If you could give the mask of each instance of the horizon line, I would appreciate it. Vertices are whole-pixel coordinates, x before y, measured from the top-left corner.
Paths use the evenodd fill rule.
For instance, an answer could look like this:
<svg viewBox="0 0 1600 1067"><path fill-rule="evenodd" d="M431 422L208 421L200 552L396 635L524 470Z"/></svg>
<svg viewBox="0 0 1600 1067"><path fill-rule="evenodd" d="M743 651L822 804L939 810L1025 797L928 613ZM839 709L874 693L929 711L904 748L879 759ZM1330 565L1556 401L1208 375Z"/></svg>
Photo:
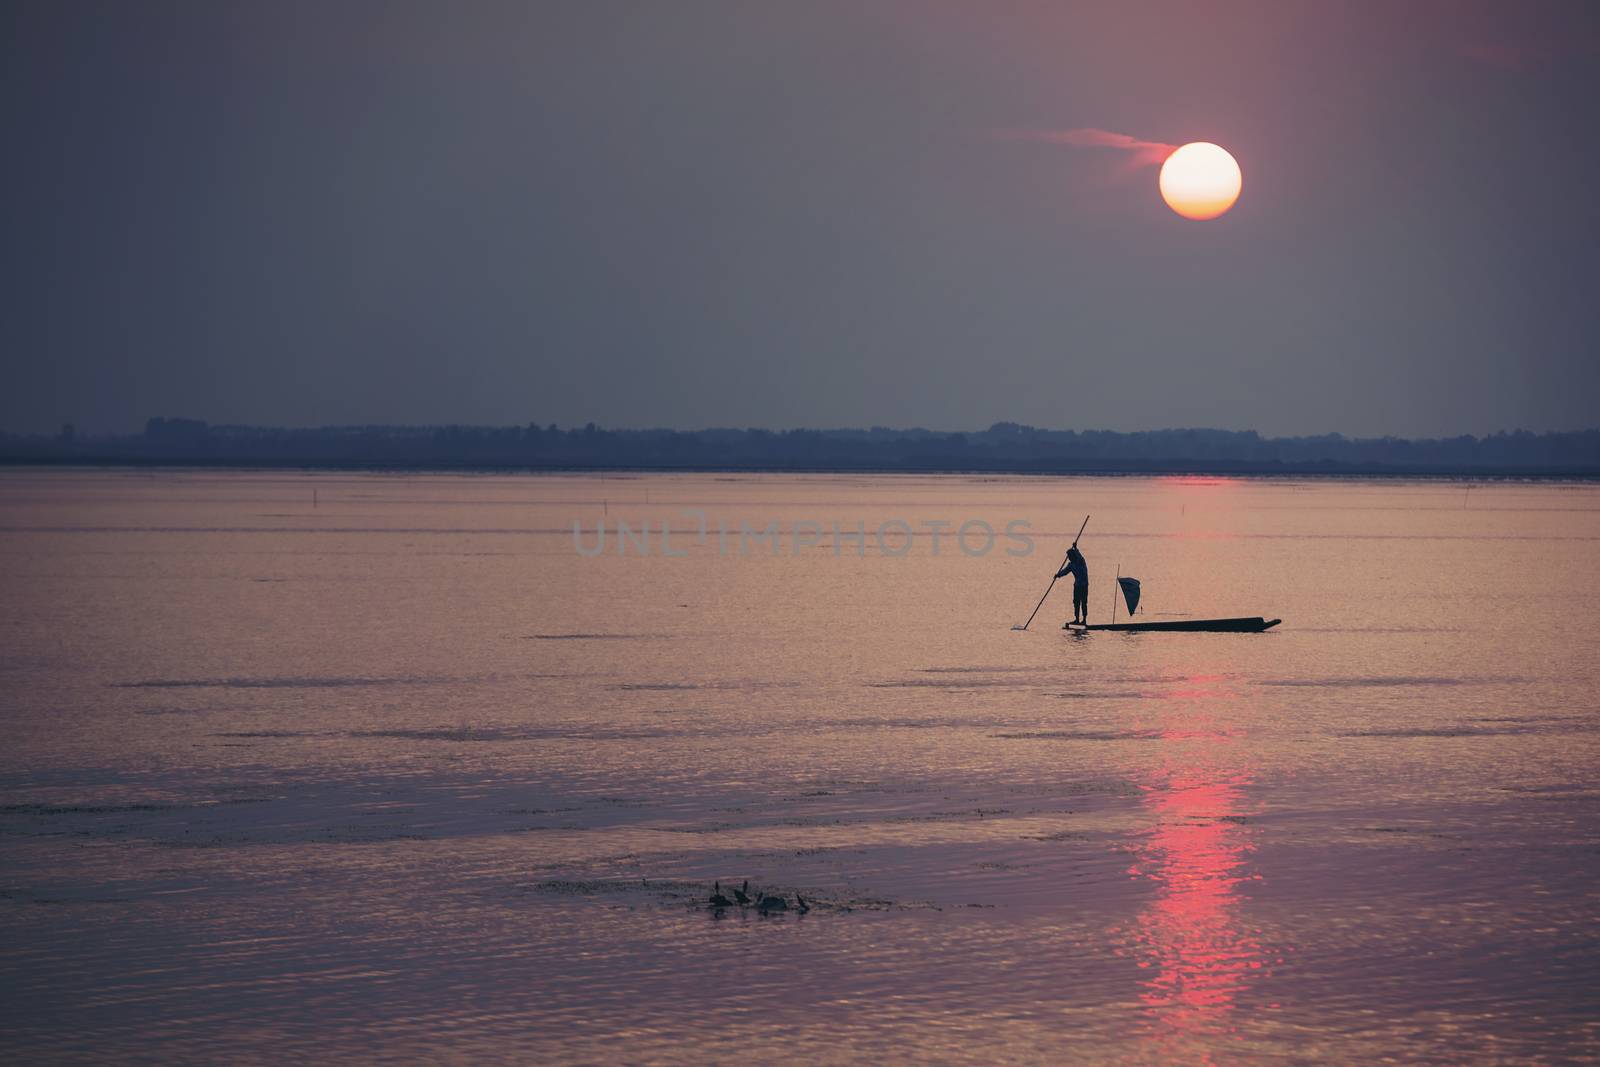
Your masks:
<svg viewBox="0 0 1600 1067"><path fill-rule="evenodd" d="M670 425L606 426L592 420L563 426L553 421L501 422L335 422L298 424L255 422L214 422L192 416L148 416L142 429L127 431L78 430L72 421L64 421L59 431L13 431L0 426L0 438L60 440L69 433L78 440L109 440L144 437L156 426L189 427L211 431L244 430L296 433L360 430L523 430L633 434L763 433L777 435L796 433L913 433L952 436L980 435L1001 432L1086 435L1109 434L1128 436L1141 434L1212 433L1255 436L1265 441L1339 439L1350 442L1419 442L1523 436L1569 436L1600 432L1600 424L1567 429L1530 430L1520 426L1476 433L1465 431L1448 434L1410 436L1393 433L1354 436L1339 430L1296 433L1268 433L1255 428L1231 428L1213 425L1177 425L1131 430L1102 427L1048 427L1002 419L980 428L951 429L917 425L792 425L784 427L726 424L684 428Z"/></svg>

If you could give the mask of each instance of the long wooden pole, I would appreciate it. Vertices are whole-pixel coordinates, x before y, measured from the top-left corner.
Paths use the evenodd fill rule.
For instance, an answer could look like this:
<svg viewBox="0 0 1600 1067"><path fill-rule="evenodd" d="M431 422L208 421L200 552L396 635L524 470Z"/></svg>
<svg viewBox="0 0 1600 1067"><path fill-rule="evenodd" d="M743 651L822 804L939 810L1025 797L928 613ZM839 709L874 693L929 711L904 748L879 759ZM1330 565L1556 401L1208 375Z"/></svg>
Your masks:
<svg viewBox="0 0 1600 1067"><path fill-rule="evenodd" d="M1014 629L1026 631L1053 587L1057 579L1054 574L1051 581L1026 623L1021 627L1012 627ZM1078 534L1074 539L1071 547L1075 548L1090 518L1087 514ZM1064 556L1063 562L1056 572L1057 576L1061 568L1066 566L1068 557Z"/></svg>

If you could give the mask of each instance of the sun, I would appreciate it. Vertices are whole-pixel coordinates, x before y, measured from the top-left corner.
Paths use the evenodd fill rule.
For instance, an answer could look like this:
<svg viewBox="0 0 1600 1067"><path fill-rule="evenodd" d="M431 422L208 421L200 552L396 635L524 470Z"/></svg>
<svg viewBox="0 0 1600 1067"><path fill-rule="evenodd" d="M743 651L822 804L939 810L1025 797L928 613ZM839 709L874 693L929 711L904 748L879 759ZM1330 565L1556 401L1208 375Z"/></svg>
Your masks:
<svg viewBox="0 0 1600 1067"><path fill-rule="evenodd" d="M1207 142L1192 142L1176 149L1166 159L1159 174L1159 188L1164 201L1178 214L1193 220L1205 220L1218 217L1230 209L1240 194L1242 181L1240 168L1232 155L1218 145Z"/></svg>

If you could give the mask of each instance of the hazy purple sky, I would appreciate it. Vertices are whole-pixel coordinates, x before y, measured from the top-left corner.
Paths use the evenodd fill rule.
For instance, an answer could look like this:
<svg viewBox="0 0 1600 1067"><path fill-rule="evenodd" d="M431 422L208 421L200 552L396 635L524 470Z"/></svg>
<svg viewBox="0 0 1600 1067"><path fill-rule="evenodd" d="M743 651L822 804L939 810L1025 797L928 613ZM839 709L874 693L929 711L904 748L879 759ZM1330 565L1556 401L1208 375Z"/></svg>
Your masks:
<svg viewBox="0 0 1600 1067"><path fill-rule="evenodd" d="M859 2L275 3L6 2L0 11L2 429L131 429L157 413L265 424L409 422L982 427L1002 418L1059 428L1221 427L1269 432L1427 435L1600 425L1600 206L1600 4ZM1245 192L1230 215L1196 224L1169 212L1134 153L1003 136L1085 127L1156 142L1217 141L1240 160Z"/></svg>

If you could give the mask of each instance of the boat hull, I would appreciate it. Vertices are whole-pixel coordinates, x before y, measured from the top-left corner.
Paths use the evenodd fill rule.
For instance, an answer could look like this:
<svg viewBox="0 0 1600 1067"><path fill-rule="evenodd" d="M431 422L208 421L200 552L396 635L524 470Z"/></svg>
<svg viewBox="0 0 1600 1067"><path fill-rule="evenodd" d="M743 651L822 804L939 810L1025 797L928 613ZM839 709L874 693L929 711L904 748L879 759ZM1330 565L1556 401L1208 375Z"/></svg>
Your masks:
<svg viewBox="0 0 1600 1067"><path fill-rule="evenodd" d="M1263 632L1279 624L1281 619L1266 619L1260 616L1222 619L1183 620L1090 625L1086 627L1065 623L1064 629L1086 629L1092 631L1134 632L1211 632L1256 633Z"/></svg>

